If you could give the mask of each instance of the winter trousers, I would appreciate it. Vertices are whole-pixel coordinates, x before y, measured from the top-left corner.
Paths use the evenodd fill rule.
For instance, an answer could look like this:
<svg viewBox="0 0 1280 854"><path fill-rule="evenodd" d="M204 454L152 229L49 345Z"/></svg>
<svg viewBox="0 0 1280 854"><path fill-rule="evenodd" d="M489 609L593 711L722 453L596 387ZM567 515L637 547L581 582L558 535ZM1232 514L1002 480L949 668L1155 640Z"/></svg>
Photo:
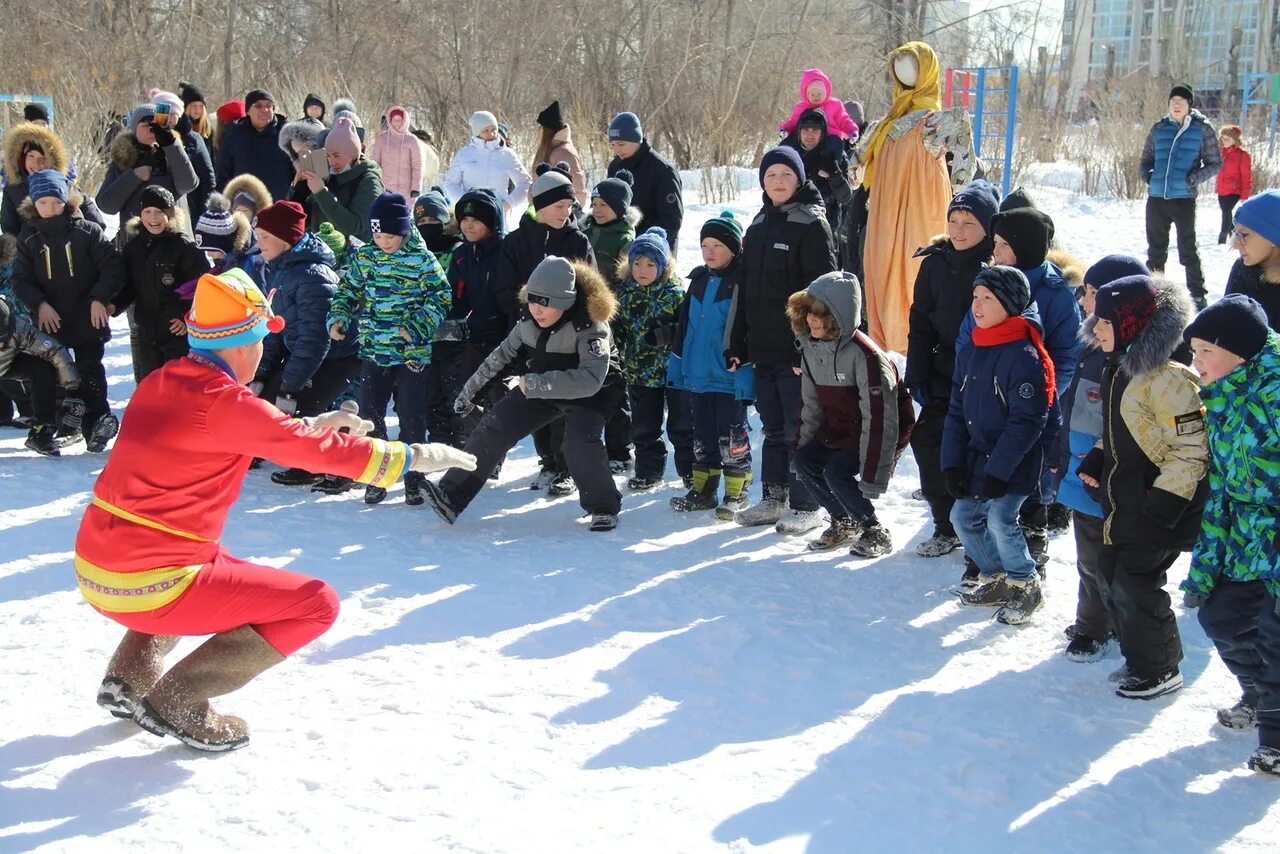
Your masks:
<svg viewBox="0 0 1280 854"><path fill-rule="evenodd" d="M82 432L87 438L99 419L109 413L106 373L103 363L104 351L104 341L92 340L80 344L67 345L73 355L75 364L81 380L78 394L86 406L81 426Z"/></svg>
<svg viewBox="0 0 1280 854"><path fill-rule="evenodd" d="M16 399L27 398L30 402L30 413L36 425L54 425L56 421L57 373L53 366L43 359L24 353L19 353L15 357L9 369L0 379L0 389L11 394Z"/></svg>
<svg viewBox="0 0 1280 854"><path fill-rule="evenodd" d="M945 536L956 536L950 516L955 502L946 491L945 480L941 467L941 447L949 400L931 401L923 407L910 437L910 442L920 473L921 490L930 508L936 533Z"/></svg>
<svg viewBox="0 0 1280 854"><path fill-rule="evenodd" d="M1176 620L1170 605L1170 596L1164 589L1168 570L1180 555L1178 551L1158 548L1153 544L1146 546L1103 546L1099 554L1102 576L1111 592L1115 608L1116 630L1122 653L1132 673L1142 678L1151 678L1177 667L1183 656Z"/></svg>
<svg viewBox="0 0 1280 854"><path fill-rule="evenodd" d="M1165 199L1149 197L1146 206L1146 227L1148 247L1148 267L1154 272L1163 272L1168 258L1170 226L1176 227L1179 262L1185 269L1188 290L1197 306L1202 305L1206 299L1205 281L1195 235L1196 199Z"/></svg>
<svg viewBox="0 0 1280 854"><path fill-rule="evenodd" d="M1078 511L1072 511L1072 524L1076 545L1079 581L1075 624L1077 633L1099 641L1107 639L1115 633L1115 609L1110 589L1101 571L1102 558L1101 553L1104 547L1103 532L1103 519L1085 514Z"/></svg>
<svg viewBox="0 0 1280 854"><path fill-rule="evenodd" d="M168 340L154 341L140 336L131 343L135 380L139 382L148 375L163 366L166 362L186 355L190 351L185 332L182 336L170 335Z"/></svg>
<svg viewBox="0 0 1280 854"><path fill-rule="evenodd" d="M1240 199L1240 194L1231 194L1229 195L1219 195L1218 199L1221 212L1221 223L1218 244L1224 244L1229 240L1234 228L1233 212Z"/></svg>
<svg viewBox="0 0 1280 854"><path fill-rule="evenodd" d="M438 483L459 513L466 508L483 486L488 474L523 437L553 421L562 425L564 461L578 488L580 504L588 514L619 513L622 498L614 484L602 438L605 416L598 410L569 401L527 398L519 388L515 388L486 412L465 446L465 450L477 457L476 471L468 472L455 468L448 471Z"/></svg>
<svg viewBox="0 0 1280 854"><path fill-rule="evenodd" d="M177 600L156 610L136 613L102 612L106 616L129 629L146 634L192 636L222 633L249 625L282 655L288 656L324 633L335 622L339 608L339 598L335 590L324 581L279 568L260 566L235 557L220 549L212 561L203 565L190 586Z"/></svg>
<svg viewBox="0 0 1280 854"><path fill-rule="evenodd" d="M333 409L335 401L362 372L364 363L355 355L346 358L324 360L297 397L297 415L301 417L313 416ZM279 394L286 362L266 377L262 394L263 399L274 402Z"/></svg>
<svg viewBox="0 0 1280 854"><path fill-rule="evenodd" d="M856 449L830 447L815 439L798 448L795 454L794 463L797 476L832 519L849 518L858 523L866 525L876 521L874 505L861 491L858 479L859 469L859 456Z"/></svg>
<svg viewBox="0 0 1280 854"><path fill-rule="evenodd" d="M384 439L388 438L385 417L388 405L393 395L399 422L399 441L411 444L425 442L426 430L427 370L412 370L408 365L380 366L366 360L362 366L362 381L360 414L374 423L376 429L369 435Z"/></svg>
<svg viewBox="0 0 1280 854"><path fill-rule="evenodd" d="M628 462L632 460L633 448L632 441L632 416L631 405L627 395L622 394L619 407L608 416L605 427L605 442L608 459L612 462Z"/></svg>
<svg viewBox="0 0 1280 854"><path fill-rule="evenodd" d="M1257 628L1257 650L1262 664L1256 680L1258 693L1257 718L1260 745L1280 749L1280 601L1267 590L1261 602Z"/></svg>
<svg viewBox="0 0 1280 854"><path fill-rule="evenodd" d="M1265 583L1260 580L1240 582L1221 579L1215 586L1210 597L1197 611L1197 618L1206 635L1214 644L1223 662L1238 681L1242 690L1242 699L1247 705L1256 706L1258 701L1257 682L1263 666L1257 645L1260 614L1266 597Z"/></svg>
<svg viewBox="0 0 1280 854"><path fill-rule="evenodd" d="M564 449L564 441L565 435L564 426L558 418L532 431L532 435L541 470L562 474L568 471Z"/></svg>
<svg viewBox="0 0 1280 854"><path fill-rule="evenodd" d="M756 364L756 408L762 423L764 438L762 446L761 483L772 486L788 485L790 509L801 511L815 511L819 505L791 469L791 457L798 440L802 402L801 397L801 378L789 364L779 365Z"/></svg>
<svg viewBox="0 0 1280 854"><path fill-rule="evenodd" d="M480 419L481 413L476 409L464 416L454 413L453 405L459 393L473 373L486 358L487 354L468 344L436 342L433 346L432 361L427 370L427 426L429 441L461 448ZM486 409L490 404L490 387L485 387L477 396L476 402Z"/></svg>
<svg viewBox="0 0 1280 854"><path fill-rule="evenodd" d="M997 499L981 499L969 497L955 501L951 517L952 523L965 551L966 558L974 561L983 577L992 577L1002 572L1011 580L1024 581L1036 578L1036 568L1029 552L1018 521L1019 510L1027 496L1023 494L1009 494Z"/></svg>
<svg viewBox="0 0 1280 854"><path fill-rule="evenodd" d="M683 391L673 388L652 388L630 385L627 389L631 412L631 438L635 448L635 477L661 481L665 473L668 453L662 434L665 414L666 431L674 450L676 472L682 477L691 476L694 461L693 456L694 435L690 402Z"/></svg>
<svg viewBox="0 0 1280 854"><path fill-rule="evenodd" d="M746 403L735 398L733 394L717 392L686 392L691 401L694 437L692 450L695 465L701 468L722 470L725 477L740 477L750 474L752 462Z"/></svg>

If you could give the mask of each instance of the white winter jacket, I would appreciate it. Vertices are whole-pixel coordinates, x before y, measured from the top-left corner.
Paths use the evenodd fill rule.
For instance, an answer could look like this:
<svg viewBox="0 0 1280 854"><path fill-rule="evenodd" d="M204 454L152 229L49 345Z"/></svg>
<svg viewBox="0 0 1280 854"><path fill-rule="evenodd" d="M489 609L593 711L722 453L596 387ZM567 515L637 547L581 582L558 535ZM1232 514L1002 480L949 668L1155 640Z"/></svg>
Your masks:
<svg viewBox="0 0 1280 854"><path fill-rule="evenodd" d="M493 190L498 198L514 209L525 203L532 180L529 174L512 149L502 146L498 140L488 141L474 138L454 155L446 176L445 188L451 200L457 201L467 191L484 188Z"/></svg>

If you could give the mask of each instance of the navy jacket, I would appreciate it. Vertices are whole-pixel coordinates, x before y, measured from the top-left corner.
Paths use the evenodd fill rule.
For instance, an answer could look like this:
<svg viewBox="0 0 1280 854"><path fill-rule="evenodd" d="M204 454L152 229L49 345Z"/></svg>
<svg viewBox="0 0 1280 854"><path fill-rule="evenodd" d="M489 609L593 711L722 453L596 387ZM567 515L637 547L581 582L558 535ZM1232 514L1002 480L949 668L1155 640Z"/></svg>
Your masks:
<svg viewBox="0 0 1280 854"><path fill-rule="evenodd" d="M754 366L746 363L733 372L728 371L727 354L733 300L742 280L742 267L737 257L727 267L717 273L702 265L690 273L690 284L677 314L677 326L668 361L668 384L676 388L699 393L713 392L731 394L741 400L754 400Z"/></svg>
<svg viewBox="0 0 1280 854"><path fill-rule="evenodd" d="M296 246L265 266L266 292L272 293L272 310L286 320L283 332L267 336L258 376L263 377L284 363L281 392L295 394L302 390L325 360L355 356L358 351L358 336L349 329L343 341L334 341L330 338L326 322L339 279L335 267L335 258L330 248L314 234L306 233Z"/></svg>
<svg viewBox="0 0 1280 854"><path fill-rule="evenodd" d="M955 249L949 239L934 242L916 252L915 257L923 258L915 283L910 318L906 371L904 381L918 399L928 402L936 400L945 401L950 398L958 336L967 316L972 327L970 312L974 280L992 255L993 242L988 236L975 246L963 251Z"/></svg>
<svg viewBox="0 0 1280 854"><path fill-rule="evenodd" d="M502 205L491 190L465 192L454 208L459 210L472 201L493 210L493 219L498 229L487 239L479 243L462 242L453 249L446 275L453 294L452 308L446 318L466 321L468 341L481 350L490 351L501 343L509 331L507 308L499 296L497 285L497 273L505 227Z"/></svg>
<svg viewBox="0 0 1280 854"><path fill-rule="evenodd" d="M1280 284L1265 282L1261 279L1262 269L1261 265L1249 267L1244 264L1242 259L1237 259L1231 269L1225 290L1225 294L1241 293L1253 298L1261 304L1268 318L1268 324L1272 330L1280 332Z"/></svg>
<svg viewBox="0 0 1280 854"><path fill-rule="evenodd" d="M1030 495L1040 480L1048 405L1045 373L1038 354L1030 341L1021 340L991 347L970 346L958 352L952 394L943 436L941 457L942 469L965 471L973 494L978 494L987 476L1008 482L1010 494ZM1022 316L1039 328L1039 318L1034 304Z"/></svg>
<svg viewBox="0 0 1280 854"><path fill-rule="evenodd" d="M247 116L236 121L226 130L219 148L216 172L216 183L219 189L224 188L228 181L240 174L251 173L263 182L274 199L287 199L289 195L295 172L291 159L278 145L279 132L287 121L285 116L277 114L273 122L261 131L256 130Z"/></svg>
<svg viewBox="0 0 1280 854"><path fill-rule="evenodd" d="M630 170L634 178L633 193L633 205L641 211L642 217L636 229L638 235L654 226L662 227L666 232L669 245L675 251L684 214L681 177L675 166L652 150L649 143L644 141L634 156L625 160L615 156L608 165L607 176L612 178L622 169Z"/></svg>
<svg viewBox="0 0 1280 854"><path fill-rule="evenodd" d="M1140 161L1140 174L1149 187L1149 196L1153 198L1176 199L1194 198L1198 185L1213 178L1221 168L1221 154L1216 133L1203 114L1193 109L1180 126L1167 115L1153 125L1146 139Z"/></svg>

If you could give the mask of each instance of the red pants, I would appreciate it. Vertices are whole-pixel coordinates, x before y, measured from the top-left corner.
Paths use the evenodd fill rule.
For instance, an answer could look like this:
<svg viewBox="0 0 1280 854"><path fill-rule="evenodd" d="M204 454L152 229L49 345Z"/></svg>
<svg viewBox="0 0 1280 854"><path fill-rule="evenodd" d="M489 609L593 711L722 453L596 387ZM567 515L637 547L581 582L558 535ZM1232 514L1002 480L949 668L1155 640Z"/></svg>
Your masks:
<svg viewBox="0 0 1280 854"><path fill-rule="evenodd" d="M147 634L188 636L220 633L249 625L282 655L288 656L324 633L335 622L339 608L337 592L324 581L285 570L259 566L220 551L213 561L202 568L189 588L174 602L153 611L134 613L102 612L106 616L130 629Z"/></svg>

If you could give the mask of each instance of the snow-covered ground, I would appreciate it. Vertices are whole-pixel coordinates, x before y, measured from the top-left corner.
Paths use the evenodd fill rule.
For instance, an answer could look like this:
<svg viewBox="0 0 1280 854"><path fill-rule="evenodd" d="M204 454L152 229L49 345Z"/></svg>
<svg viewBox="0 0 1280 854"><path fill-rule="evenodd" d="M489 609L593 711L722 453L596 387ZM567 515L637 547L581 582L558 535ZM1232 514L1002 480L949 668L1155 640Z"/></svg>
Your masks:
<svg viewBox="0 0 1280 854"><path fill-rule="evenodd" d="M930 532L925 505L910 499L917 473L909 455L877 510L893 532L897 552L872 562L804 552L803 541L668 510L679 481L655 493L625 497L621 527L609 536L586 532L574 497L549 502L524 488L536 468L527 442L456 527L445 528L428 509L404 507L399 494L371 509L355 494L330 499L270 484L267 470L250 473L224 539L238 555L323 576L342 592L343 614L328 636L219 705L249 717L252 745L231 755L203 756L108 717L94 706L95 688L121 631L80 601L69 563L76 527L103 459L76 452L54 461L25 452L17 430L0 436L0 851L441 851L510 852L885 851L1274 850L1280 828L1279 785L1243 769L1254 738L1216 727L1213 711L1236 700L1237 690L1191 615L1181 614L1187 687L1150 703L1117 699L1105 677L1120 661L1076 665L1060 655L1076 597L1071 536L1053 542L1045 609L1020 630L994 624L988 611L962 609L947 591L961 573L960 556L922 560L912 550ZM1141 203L1090 200L1048 188L1035 191L1066 248L1087 263L1108 252L1144 252ZM1211 287L1220 293L1232 258L1215 240L1217 207L1208 199L1201 208L1200 240ZM108 352L112 404L122 410L132 389L126 335L117 335ZM681 241L682 272L696 263L698 225L722 206L691 203ZM746 222L759 202L754 189L731 205Z"/></svg>

